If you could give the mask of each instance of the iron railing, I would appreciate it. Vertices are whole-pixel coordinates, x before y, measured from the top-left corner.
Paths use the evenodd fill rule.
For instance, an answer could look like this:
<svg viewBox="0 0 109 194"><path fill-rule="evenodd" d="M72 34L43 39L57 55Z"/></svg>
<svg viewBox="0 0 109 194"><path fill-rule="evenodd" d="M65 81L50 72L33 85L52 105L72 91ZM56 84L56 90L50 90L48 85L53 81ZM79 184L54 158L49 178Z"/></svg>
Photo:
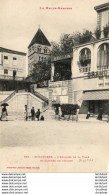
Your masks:
<svg viewBox="0 0 109 194"><path fill-rule="evenodd" d="M109 65L106 65L102 66L97 66L97 70L105 70L109 69Z"/></svg>
<svg viewBox="0 0 109 194"><path fill-rule="evenodd" d="M26 78L23 77L21 77L15 76L15 77L7 75L0 75L0 79L7 80L11 80L22 81Z"/></svg>

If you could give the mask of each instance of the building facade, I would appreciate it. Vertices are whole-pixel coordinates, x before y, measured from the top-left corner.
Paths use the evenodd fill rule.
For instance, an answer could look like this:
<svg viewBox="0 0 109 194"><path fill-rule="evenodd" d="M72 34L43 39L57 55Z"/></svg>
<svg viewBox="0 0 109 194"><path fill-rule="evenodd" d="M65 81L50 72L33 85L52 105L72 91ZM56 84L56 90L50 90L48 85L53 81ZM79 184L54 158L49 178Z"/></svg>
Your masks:
<svg viewBox="0 0 109 194"><path fill-rule="evenodd" d="M15 89L16 82L17 80L17 85L19 81L21 85L21 81L25 79L27 75L27 70L26 57L26 53L12 50L1 47L0 48L0 90L11 90Z"/></svg>
<svg viewBox="0 0 109 194"><path fill-rule="evenodd" d="M40 61L45 62L49 59L50 53L50 46L51 46L49 42L43 33L40 28L39 28L35 35L30 43L28 47L28 75L30 76L32 72L34 65L35 64Z"/></svg>
<svg viewBox="0 0 109 194"><path fill-rule="evenodd" d="M27 76L26 65L26 53L16 51L0 47L0 75L14 76L19 77L25 77Z"/></svg>
<svg viewBox="0 0 109 194"><path fill-rule="evenodd" d="M105 27L109 25L109 3L104 4L99 6L96 6L95 9L97 11L98 17L97 24L97 28L99 27L101 31L102 32L100 37L84 44L76 46L73 49L73 53L72 57L68 56L71 60L70 66L71 68L71 79L64 81L55 81L55 79L56 61L52 61L52 66L51 81L49 85L50 86L49 91L50 106L52 106L52 104L55 100L55 103L71 103L80 105L80 113L84 113L86 114L89 110L91 113L98 114L101 108L105 114L109 113L109 33L105 35L103 31ZM61 62L65 59L61 59L60 62L58 60L58 64L63 63ZM66 65L67 67L67 62Z"/></svg>

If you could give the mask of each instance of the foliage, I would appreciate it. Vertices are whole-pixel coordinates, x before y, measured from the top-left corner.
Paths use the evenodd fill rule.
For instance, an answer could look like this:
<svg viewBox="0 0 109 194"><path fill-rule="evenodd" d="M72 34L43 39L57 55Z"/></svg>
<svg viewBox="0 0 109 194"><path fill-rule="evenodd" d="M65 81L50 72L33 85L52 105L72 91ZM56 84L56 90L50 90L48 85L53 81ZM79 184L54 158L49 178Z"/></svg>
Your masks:
<svg viewBox="0 0 109 194"><path fill-rule="evenodd" d="M95 31L95 35L97 39L100 39L101 34L101 30L97 28Z"/></svg>
<svg viewBox="0 0 109 194"><path fill-rule="evenodd" d="M69 34L62 34L60 37L60 45L61 51L64 53L62 54L67 53L71 53L73 50L73 44L74 46L73 41L73 36Z"/></svg>
<svg viewBox="0 0 109 194"><path fill-rule="evenodd" d="M79 106L76 104L62 104L61 107L62 115L75 115L77 110L78 108L79 110Z"/></svg>
<svg viewBox="0 0 109 194"><path fill-rule="evenodd" d="M103 30L103 33L105 38L108 37L109 31L109 25L106 25Z"/></svg>
<svg viewBox="0 0 109 194"><path fill-rule="evenodd" d="M36 82L37 83L44 81L50 80L51 66L50 61L48 62L44 62L40 61L36 63L35 62L31 75Z"/></svg>
<svg viewBox="0 0 109 194"><path fill-rule="evenodd" d="M83 44L86 43L90 41L92 37L92 32L87 30L84 32L84 33L79 35L79 44Z"/></svg>
<svg viewBox="0 0 109 194"><path fill-rule="evenodd" d="M60 81L65 80L70 80L71 78L71 74L72 76L71 72L67 71L65 73L63 72L62 71L60 75L57 71L54 76L54 81L59 81L62 80Z"/></svg>
<svg viewBox="0 0 109 194"><path fill-rule="evenodd" d="M86 30L86 31L82 33L78 32L76 32L72 34L61 34L59 43L53 42L51 42L51 56L54 56L52 57L62 55L69 53L72 53L73 51L73 46L76 46L80 44L83 44L90 41L92 37L92 32L88 30Z"/></svg>
<svg viewBox="0 0 109 194"><path fill-rule="evenodd" d="M62 55L62 53L59 43L52 41L51 44L51 56L55 56Z"/></svg>
<svg viewBox="0 0 109 194"><path fill-rule="evenodd" d="M54 108L59 108L60 106L59 102L58 104L53 104Z"/></svg>

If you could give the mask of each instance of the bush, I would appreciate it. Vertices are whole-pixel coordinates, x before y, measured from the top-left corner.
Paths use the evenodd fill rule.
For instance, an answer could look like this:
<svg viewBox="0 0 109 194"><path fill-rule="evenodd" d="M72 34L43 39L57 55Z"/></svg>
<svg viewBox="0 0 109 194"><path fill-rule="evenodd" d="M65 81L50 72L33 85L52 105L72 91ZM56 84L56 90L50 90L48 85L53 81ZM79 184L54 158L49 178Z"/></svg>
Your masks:
<svg viewBox="0 0 109 194"><path fill-rule="evenodd" d="M100 39L101 34L101 30L100 29L96 29L95 31L95 35L97 39Z"/></svg>
<svg viewBox="0 0 109 194"><path fill-rule="evenodd" d="M58 104L53 104L54 108L59 108L60 106L59 102Z"/></svg>
<svg viewBox="0 0 109 194"><path fill-rule="evenodd" d="M63 116L66 115L76 115L76 112L79 107L77 104L62 104L61 107L62 114Z"/></svg>
<svg viewBox="0 0 109 194"><path fill-rule="evenodd" d="M103 30L104 37L107 38L109 33L109 25L106 25Z"/></svg>

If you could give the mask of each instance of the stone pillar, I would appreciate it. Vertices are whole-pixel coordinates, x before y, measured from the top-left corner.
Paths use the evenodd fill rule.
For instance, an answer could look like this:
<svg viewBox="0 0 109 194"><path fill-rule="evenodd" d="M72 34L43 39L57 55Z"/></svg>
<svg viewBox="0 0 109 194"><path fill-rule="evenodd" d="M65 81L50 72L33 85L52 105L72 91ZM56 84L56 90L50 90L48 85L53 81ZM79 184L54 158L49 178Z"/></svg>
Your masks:
<svg viewBox="0 0 109 194"><path fill-rule="evenodd" d="M68 80L68 104L72 104L72 94L73 96L72 89L72 80Z"/></svg>
<svg viewBox="0 0 109 194"><path fill-rule="evenodd" d="M51 81L53 81L54 75L54 63L51 63Z"/></svg>
<svg viewBox="0 0 109 194"><path fill-rule="evenodd" d="M52 109L52 88L49 87L49 109Z"/></svg>
<svg viewBox="0 0 109 194"><path fill-rule="evenodd" d="M71 59L71 78L73 78L73 59Z"/></svg>

